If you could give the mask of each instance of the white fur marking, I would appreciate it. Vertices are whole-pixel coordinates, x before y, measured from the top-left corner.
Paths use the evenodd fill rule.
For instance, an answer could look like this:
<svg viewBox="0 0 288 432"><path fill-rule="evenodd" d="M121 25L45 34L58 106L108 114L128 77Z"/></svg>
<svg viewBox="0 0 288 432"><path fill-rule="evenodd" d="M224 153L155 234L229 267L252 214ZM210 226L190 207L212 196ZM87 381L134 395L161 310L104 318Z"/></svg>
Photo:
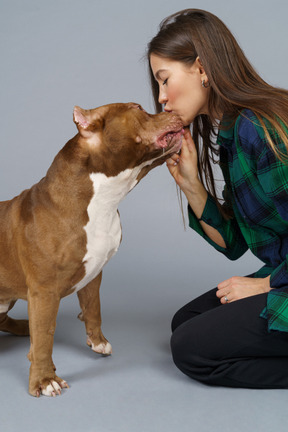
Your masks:
<svg viewBox="0 0 288 432"><path fill-rule="evenodd" d="M6 303L8 304L0 304L0 313L6 313L9 309L10 303Z"/></svg>
<svg viewBox="0 0 288 432"><path fill-rule="evenodd" d="M45 389L42 389L42 394L46 396L56 396L57 393L58 395L60 391L61 394L61 388L57 382L53 380Z"/></svg>
<svg viewBox="0 0 288 432"><path fill-rule="evenodd" d="M91 346L92 350L98 353L105 355L111 355L112 353L112 347L110 343L109 342L106 344L102 343L97 345L94 345L92 342Z"/></svg>
<svg viewBox="0 0 288 432"><path fill-rule="evenodd" d="M74 286L74 290L79 291L95 278L109 260L117 251L119 247L121 239L121 227L119 215L117 211L119 203L138 183L137 178L143 167L152 163L154 159L132 169L127 169L114 177L108 177L102 173L94 173L90 174L90 178L93 184L94 193L89 204L87 209L89 220L84 228L87 236L87 251L83 259L85 267L85 277Z"/></svg>

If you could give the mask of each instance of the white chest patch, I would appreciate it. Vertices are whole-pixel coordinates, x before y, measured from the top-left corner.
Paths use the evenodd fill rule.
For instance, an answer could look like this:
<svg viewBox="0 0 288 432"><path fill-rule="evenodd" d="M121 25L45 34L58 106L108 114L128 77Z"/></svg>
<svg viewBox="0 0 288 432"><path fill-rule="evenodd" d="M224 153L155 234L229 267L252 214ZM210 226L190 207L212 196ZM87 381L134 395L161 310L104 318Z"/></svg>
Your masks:
<svg viewBox="0 0 288 432"><path fill-rule="evenodd" d="M6 304L0 304L0 313L6 313L9 309L10 303Z"/></svg>
<svg viewBox="0 0 288 432"><path fill-rule="evenodd" d="M83 259L85 267L85 277L72 288L76 291L79 291L95 278L101 271L104 266L117 251L121 240L121 229L120 218L117 210L119 203L137 183L137 177L143 166L148 164L147 163L133 169L128 169L120 173L114 177L108 177L102 173L94 173L90 174L90 178L93 184L94 193L87 209L89 220L84 228L87 236L87 251Z"/></svg>

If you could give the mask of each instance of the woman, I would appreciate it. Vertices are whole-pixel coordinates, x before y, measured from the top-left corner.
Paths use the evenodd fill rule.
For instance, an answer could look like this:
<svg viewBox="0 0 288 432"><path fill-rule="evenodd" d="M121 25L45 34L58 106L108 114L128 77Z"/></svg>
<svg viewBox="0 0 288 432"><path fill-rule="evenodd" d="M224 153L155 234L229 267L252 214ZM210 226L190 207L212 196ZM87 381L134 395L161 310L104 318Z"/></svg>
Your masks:
<svg viewBox="0 0 288 432"><path fill-rule="evenodd" d="M189 225L208 241L212 246L232 260L239 258L249 248L265 265L250 277L233 277L218 284L216 288L194 300L179 310L173 318L171 343L173 358L179 369L189 376L206 384L250 388L288 388L288 138L288 91L268 85L254 70L229 30L217 17L205 11L190 9L174 14L162 22L158 33L148 45L148 54L153 94L158 113L164 107L180 116L185 126L192 124L192 137L187 127L180 156L176 154L167 161L168 169L188 200ZM222 201L217 196L212 165L219 159L225 183Z"/></svg>

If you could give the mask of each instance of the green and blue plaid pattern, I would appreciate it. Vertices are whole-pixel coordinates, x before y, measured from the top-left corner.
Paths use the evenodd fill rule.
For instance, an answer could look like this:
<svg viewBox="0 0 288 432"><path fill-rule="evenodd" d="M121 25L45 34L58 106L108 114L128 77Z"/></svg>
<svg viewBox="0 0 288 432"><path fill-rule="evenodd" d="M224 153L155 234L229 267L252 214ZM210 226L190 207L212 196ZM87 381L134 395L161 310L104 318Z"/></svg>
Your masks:
<svg viewBox="0 0 288 432"><path fill-rule="evenodd" d="M288 332L288 163L282 162L274 153L268 143L263 129L255 115L249 110L244 110L230 129L220 129L217 142L220 146L220 164L225 182L223 194L226 205L233 209L234 217L228 220L224 219L212 197L209 196L201 219L218 230L226 243L226 248L222 248L210 240L202 229L201 225L189 206L189 226L195 230L214 247L230 259L235 260L244 254L249 248L255 256L263 262L264 266L254 274L254 277L265 277L270 275L270 285L273 289L268 293L267 306L260 316L268 320L268 329ZM287 154L285 146L278 135L265 120L273 141L281 152Z"/></svg>

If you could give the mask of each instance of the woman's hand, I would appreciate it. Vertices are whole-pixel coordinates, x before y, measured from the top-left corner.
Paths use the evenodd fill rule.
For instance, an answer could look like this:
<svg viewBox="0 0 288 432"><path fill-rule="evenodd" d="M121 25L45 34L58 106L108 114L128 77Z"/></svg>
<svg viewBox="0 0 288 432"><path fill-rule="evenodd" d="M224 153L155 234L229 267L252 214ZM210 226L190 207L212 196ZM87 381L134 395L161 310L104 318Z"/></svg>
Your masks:
<svg viewBox="0 0 288 432"><path fill-rule="evenodd" d="M218 286L218 290L216 293L222 304L229 303L243 298L253 296L258 294L267 293L272 289L270 286L270 276L264 278L235 277L233 277L222 282Z"/></svg>
<svg viewBox="0 0 288 432"><path fill-rule="evenodd" d="M167 165L170 172L174 179L185 195L190 206L195 215L200 222L207 200L208 194L205 188L199 179L197 161L197 153L194 141L191 136L190 130L186 127L185 131L180 155L175 154L167 160ZM202 228L206 234L210 239L221 247L226 248L225 242L220 233L214 228L210 226L203 221L201 221Z"/></svg>
<svg viewBox="0 0 288 432"><path fill-rule="evenodd" d="M191 190L199 185L198 171L197 164L197 153L194 142L191 136L189 128L185 128L181 150L181 154L174 154L168 159L166 163L169 170L171 174L174 178L179 187L183 190L183 192Z"/></svg>

